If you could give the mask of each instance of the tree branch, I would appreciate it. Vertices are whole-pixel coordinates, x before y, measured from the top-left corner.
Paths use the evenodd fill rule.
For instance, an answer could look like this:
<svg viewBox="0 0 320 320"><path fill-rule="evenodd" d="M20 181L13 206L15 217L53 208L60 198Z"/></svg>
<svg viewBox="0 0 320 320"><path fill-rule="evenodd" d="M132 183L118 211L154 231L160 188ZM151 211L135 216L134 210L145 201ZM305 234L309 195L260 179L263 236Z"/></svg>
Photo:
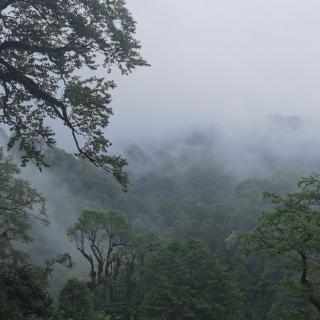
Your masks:
<svg viewBox="0 0 320 320"><path fill-rule="evenodd" d="M4 42L0 44L0 51L12 49L15 50L22 50L35 52L42 53L49 53L64 52L76 50L80 49L76 47L69 44L65 46L59 47L39 46L35 45L31 45L27 43L20 41L10 40Z"/></svg>
<svg viewBox="0 0 320 320"><path fill-rule="evenodd" d="M319 313L320 311L320 300L319 298L315 296L313 288L311 284L307 278L308 276L307 260L307 256L304 251L299 250L298 252L302 260L302 268L301 283L308 289L309 293L309 300L317 309Z"/></svg>

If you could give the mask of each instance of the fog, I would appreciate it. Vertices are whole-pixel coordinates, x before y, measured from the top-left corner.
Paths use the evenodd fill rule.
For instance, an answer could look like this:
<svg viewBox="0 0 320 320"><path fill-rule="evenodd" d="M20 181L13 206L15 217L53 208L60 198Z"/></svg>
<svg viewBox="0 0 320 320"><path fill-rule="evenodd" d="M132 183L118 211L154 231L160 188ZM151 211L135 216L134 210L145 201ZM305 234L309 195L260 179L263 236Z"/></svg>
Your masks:
<svg viewBox="0 0 320 320"><path fill-rule="evenodd" d="M208 0L189 1L183 0L128 0L127 4L137 22L137 38L141 41L143 54L152 67L139 69L128 77L117 77L118 88L113 92L113 105L114 113L108 133L114 142L126 143L130 140L137 143L147 140L157 141L181 132L187 132L191 129L218 127L228 131L232 130L237 136L249 127L259 131L259 123L273 114L277 113L285 116L296 115L305 121L310 121L319 114L320 90L320 44L318 40L320 2L314 0L308 1L276 0L264 1L260 0L228 0L224 1Z"/></svg>
<svg viewBox="0 0 320 320"><path fill-rule="evenodd" d="M293 170L303 174L309 174L320 169L319 119L320 109L320 43L318 39L320 2L313 0L308 1L288 0L223 0L200 0L196 1L182 0L127 0L127 5L137 23L137 37L141 42L143 56L152 66L138 69L127 77L115 73L106 76L115 79L118 86L114 91L112 105L114 113L106 133L113 143L112 151L129 154L129 171L151 171L169 158L181 165L181 153L201 162L204 158L223 164L224 168L244 179L248 177L266 177L279 170ZM72 143L65 130L58 130L58 145L72 151ZM140 150L145 156L142 162L136 161L131 150ZM42 187L47 183L43 177L38 187ZM67 190L61 189L65 193L62 198L68 198ZM58 192L57 200L63 196ZM98 74L105 76L101 69Z"/></svg>
<svg viewBox="0 0 320 320"><path fill-rule="evenodd" d="M233 152L246 154L250 150L262 147L275 152L280 152L283 159L306 151L314 156L320 134L318 117L320 101L320 44L318 39L320 3L314 0L306 1L274 0L266 1L258 0L228 1L204 0L193 1L185 0L128 0L127 5L137 23L137 37L141 42L143 55L152 67L137 69L127 77L114 73L110 75L98 69L97 74L115 79L118 86L113 93L112 107L114 112L105 134L113 143L113 151L120 154L130 144L156 147L190 134L195 131L219 132L219 138L233 159ZM72 151L74 147L69 133L58 126L58 145ZM287 125L278 119L285 118L298 118L302 125L294 128L279 129ZM239 157L236 164L241 172L243 163L250 160Z"/></svg>
<svg viewBox="0 0 320 320"><path fill-rule="evenodd" d="M0 128L1 169L3 178L0 234L1 282L0 302L6 306L0 316L13 312L19 317L52 318L146 319L159 316L159 311L168 319L175 314L193 318L220 319L319 319L320 301L315 264L319 253L317 229L319 225L320 143L320 0L113 0L110 8L99 7L99 0L74 2L65 16L50 2L25 2L23 6L13 1L2 5L11 17L2 16L2 28L8 39L2 39L2 82L3 124ZM121 65L145 64L128 42L132 40L132 24L122 6L125 2L137 24L136 37L141 43L141 55L149 65L137 68L127 75L121 74ZM107 81L115 82L110 106L106 88ZM91 66L90 48L102 50L92 55L99 67ZM94 111L99 112L105 103L108 109L85 123ZM83 91L77 79L93 79L82 84L90 87ZM22 140L13 147L9 134ZM64 57L76 60L64 68ZM81 101L94 109L81 111ZM45 223L36 217L40 208L45 219ZM105 65L109 62L120 61L120 67ZM21 34L14 24L27 26ZM69 266L64 264L60 257L68 257ZM114 27L107 20L117 16ZM40 168L35 165L39 159L44 161ZM50 98L50 94L57 95L58 102ZM104 125L105 140L100 137ZM66 1L59 4L67 10ZM34 41L42 39L39 48ZM34 134L35 141L27 141Z"/></svg>
<svg viewBox="0 0 320 320"><path fill-rule="evenodd" d="M201 166L202 161L211 162L219 165L240 179L251 177L266 178L281 170L294 170L299 175L320 171L319 115L320 111L320 43L318 39L320 5L319 1L271 0L267 1L257 0L195 0L127 0L127 4L137 22L137 38L141 40L143 55L152 66L136 70L127 77L111 74L118 84L118 88L114 90L112 106L115 113L105 133L114 144L112 151L124 153L129 158L129 172L141 174L162 166L167 162L181 168L186 162L193 162ZM71 252L81 271L81 260L65 236L66 228L75 221L81 210L88 206L95 207L100 205L80 200L46 170L41 174L28 170L23 173L48 198L48 212L52 222L49 230L42 228L34 245L42 259L64 251ZM70 151L74 150L65 130L58 128L58 145ZM137 151L144 155L142 159L134 156ZM99 75L105 75L99 69Z"/></svg>
<svg viewBox="0 0 320 320"><path fill-rule="evenodd" d="M136 70L127 77L112 73L119 87L114 90L112 106L115 113L105 133L114 144L113 151L126 154L126 150L139 149L147 156L141 165L129 155L129 171L151 169L159 164L159 153L178 159L180 153L194 157L196 153L223 164L224 168L244 179L251 176L263 177L282 169L292 169L307 174L318 170L320 162L319 126L320 82L320 43L318 39L320 3L314 0L307 1L287 0L227 0L223 1L209 0L190 1L186 0L127 0L127 5L137 23L137 37L141 42L143 55L152 66ZM58 145L72 151L72 143L65 130L58 128ZM36 184L41 188L47 183L45 175ZM61 191L61 187L57 199L62 199ZM98 70L99 75L105 75L102 70ZM68 198L68 193L62 196Z"/></svg>

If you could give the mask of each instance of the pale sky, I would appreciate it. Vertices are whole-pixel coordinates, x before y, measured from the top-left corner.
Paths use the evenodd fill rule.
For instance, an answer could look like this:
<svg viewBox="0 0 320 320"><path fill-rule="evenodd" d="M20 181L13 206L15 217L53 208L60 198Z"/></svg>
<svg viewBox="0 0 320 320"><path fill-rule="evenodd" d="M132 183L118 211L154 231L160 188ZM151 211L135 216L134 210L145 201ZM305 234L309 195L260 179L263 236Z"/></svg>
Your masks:
<svg viewBox="0 0 320 320"><path fill-rule="evenodd" d="M320 114L320 1L315 0L162 0L127 0L127 5L137 23L137 37L141 42L144 56L152 66L148 68L137 70L129 77L117 79L118 87L113 94L113 105L114 113L108 133L117 141L125 141L156 137L194 128L230 125L241 128L249 126L270 114L297 115L304 119L316 119Z"/></svg>

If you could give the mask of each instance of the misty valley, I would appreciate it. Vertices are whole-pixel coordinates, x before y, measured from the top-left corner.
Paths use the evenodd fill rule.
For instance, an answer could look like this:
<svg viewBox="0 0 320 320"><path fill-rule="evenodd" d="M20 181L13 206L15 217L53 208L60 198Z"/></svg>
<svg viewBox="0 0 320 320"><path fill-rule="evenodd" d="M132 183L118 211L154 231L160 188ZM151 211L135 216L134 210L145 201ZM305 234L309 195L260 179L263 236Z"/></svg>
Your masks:
<svg viewBox="0 0 320 320"><path fill-rule="evenodd" d="M2 153L1 160L2 190L1 203L11 207L15 201L19 208L19 220L7 213L2 222L2 232L8 232L2 246L2 257L11 261L10 266L17 258L22 262L13 269L1 268L3 319L10 313L16 320L29 314L36 319L166 319L309 319L317 319L318 312L301 280L304 271L299 251L306 251L308 272L307 279L315 291L317 286L318 218L317 209L320 193L320 182L318 176L299 181L299 177L312 167L316 170L319 164L309 162L297 168L298 158L293 159L285 167L281 162L281 155L275 151L267 156L273 160L259 163L259 172L264 172L264 177L244 176L226 165L229 154L222 154L220 143L208 132L195 132L157 148L130 146L124 152L130 164L130 185L126 193L111 177L107 177L86 160L78 160L72 155L60 149L47 150L45 156L49 167L41 172L30 166L19 173L15 161ZM6 200L4 196L23 193L25 197ZM247 153L249 158L255 157L259 162L260 154ZM242 168L242 172L250 172L251 168ZM279 133L288 129L278 126ZM47 212L42 212L44 201Z"/></svg>
<svg viewBox="0 0 320 320"><path fill-rule="evenodd" d="M320 5L318 1L271 0L267 1L110 0L0 0L0 320L320 320L320 129L319 112L320 48L317 41Z"/></svg>

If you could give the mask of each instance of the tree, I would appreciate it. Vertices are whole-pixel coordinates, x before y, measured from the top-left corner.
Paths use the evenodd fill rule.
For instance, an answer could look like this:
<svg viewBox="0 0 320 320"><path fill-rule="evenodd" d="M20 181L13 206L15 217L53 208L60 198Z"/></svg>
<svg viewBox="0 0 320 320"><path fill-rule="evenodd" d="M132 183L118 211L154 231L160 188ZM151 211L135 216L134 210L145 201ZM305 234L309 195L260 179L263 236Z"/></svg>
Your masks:
<svg viewBox="0 0 320 320"><path fill-rule="evenodd" d="M115 66L124 74L131 72L135 67L147 65L139 54L140 44L134 37L135 29L135 22L126 8L124 0L24 0L0 0L0 7L0 122L9 126L12 134L8 144L9 148L18 143L19 149L23 151L22 164L32 160L40 167L45 164L42 150L43 144L50 146L55 145L54 132L47 119L58 120L69 129L77 150L76 155L88 159L95 165L113 173L114 177L124 185L127 181L126 174L122 171L127 161L119 156L108 155L107 150L111 143L104 135L103 129L108 125L112 110L110 106L111 99L110 92L115 86L114 82L95 76L95 69L102 68L107 75Z"/></svg>
<svg viewBox="0 0 320 320"><path fill-rule="evenodd" d="M62 314L64 319L85 320L90 319L93 312L93 307L92 294L84 281L80 280L76 278L70 278L67 282L63 289L61 290L59 298L59 308Z"/></svg>
<svg viewBox="0 0 320 320"><path fill-rule="evenodd" d="M119 249L113 258L118 262L111 277L109 277L108 282L105 282L95 288L94 289L96 308L105 312L109 315L111 320L120 319L124 319L128 320L139 319L139 307L143 298L143 287L141 287L140 282L141 277L144 271L144 265L158 244L157 239L152 235L134 234L125 246Z"/></svg>
<svg viewBox="0 0 320 320"><path fill-rule="evenodd" d="M45 269L33 266L28 263L23 264L9 263L10 264L1 262L0 267L0 318L10 320L28 320L37 319L45 320L49 319L52 312L52 300L49 291L49 287L48 274Z"/></svg>
<svg viewBox="0 0 320 320"><path fill-rule="evenodd" d="M263 213L255 230L248 234L242 237L243 244L247 253L256 252L260 252L266 261L272 260L277 266L282 268L279 271L283 282L297 296L301 296L310 303L320 313L319 269L320 263L320 213L319 209L320 201L320 179L318 175L310 178L302 178L298 184L298 190L284 197L270 193L266 193L265 196L270 199L274 206L273 211Z"/></svg>
<svg viewBox="0 0 320 320"><path fill-rule="evenodd" d="M237 288L230 278L223 266L220 265L212 253L202 241L190 240L188 241L174 241L166 244L154 252L152 256L147 263L141 281L143 296L142 304L140 309L141 319L178 320L187 319L208 320L212 319L217 320L238 319L237 314L239 306L239 300L240 296Z"/></svg>
<svg viewBox="0 0 320 320"><path fill-rule="evenodd" d="M29 182L17 177L19 169L15 163L9 158L4 156L1 147L0 150L0 234L0 260L13 259L17 259L18 252L15 250L14 245L17 242L28 242L32 240L29 233L32 217L46 223L47 221L45 206L45 199L36 190L32 188Z"/></svg>
<svg viewBox="0 0 320 320"><path fill-rule="evenodd" d="M156 244L156 238L152 235L135 233L132 229L126 218L121 214L112 210L107 212L84 211L77 222L69 229L68 234L71 240L75 242L78 249L88 262L90 266L90 283L88 284L94 295L94 307L96 311L105 312L109 315L111 319L133 319L137 312L138 306L141 301L141 289L138 284L146 260Z"/></svg>
<svg viewBox="0 0 320 320"><path fill-rule="evenodd" d="M115 275L113 273L118 271L120 264L119 257L116 253L120 248L125 246L131 234L131 227L125 217L121 214L115 211L102 212L85 210L74 225L68 229L68 235L71 240L75 242L78 250L90 264L90 272L91 286L95 286L104 282L107 281Z"/></svg>
<svg viewBox="0 0 320 320"><path fill-rule="evenodd" d="M51 299L49 294L48 275L47 269L32 266L29 262L27 255L17 249L17 244L26 243L32 240L29 233L31 226L32 220L36 219L47 224L47 219L45 207L45 200L28 182L18 177L19 169L17 165L13 162L11 158L4 156L2 149L0 147L0 256L0 303L1 307L0 314L0 319L12 319L16 320L23 319L48 319L51 313Z"/></svg>
<svg viewBox="0 0 320 320"><path fill-rule="evenodd" d="M113 319L133 319L137 312L138 306L141 301L141 289L138 285L140 275L147 257L154 247L156 243L156 238L152 235L135 233L132 229L125 216L117 211L110 210L106 212L92 211L87 210L82 213L78 220L68 231L69 238L76 243L77 248L88 262L90 266L90 281L88 284L94 295L94 307L96 311L105 312Z"/></svg>

